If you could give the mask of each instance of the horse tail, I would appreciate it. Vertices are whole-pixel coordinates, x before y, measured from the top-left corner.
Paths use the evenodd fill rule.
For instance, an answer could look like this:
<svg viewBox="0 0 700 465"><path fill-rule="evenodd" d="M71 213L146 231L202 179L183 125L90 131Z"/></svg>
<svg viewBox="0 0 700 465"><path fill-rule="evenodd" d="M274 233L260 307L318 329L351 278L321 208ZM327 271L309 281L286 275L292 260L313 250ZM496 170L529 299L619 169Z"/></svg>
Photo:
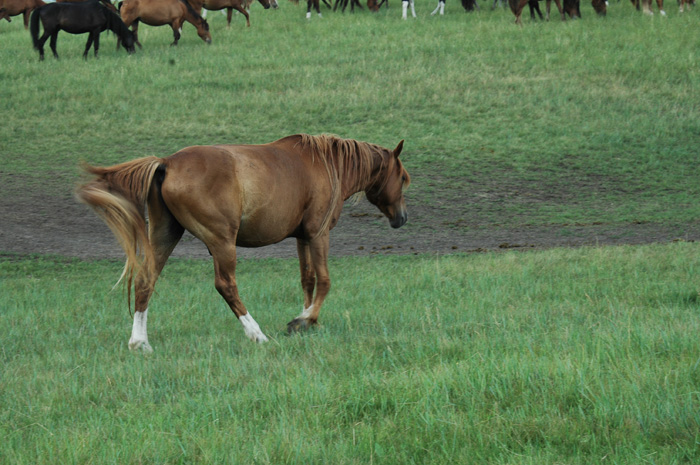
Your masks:
<svg viewBox="0 0 700 465"><path fill-rule="evenodd" d="M156 172L162 166L162 159L151 156L109 167L83 166L86 171L96 176L95 179L77 188L76 195L79 200L89 205L102 218L112 231L126 254L126 260L122 274L117 284L126 276L127 297L130 307L133 276L142 271L148 284L155 271L154 251L148 236L145 207Z"/></svg>
<svg viewBox="0 0 700 465"><path fill-rule="evenodd" d="M32 14L30 18L30 31L33 42L34 49L39 49L39 29L40 15L40 11L43 6L33 10Z"/></svg>

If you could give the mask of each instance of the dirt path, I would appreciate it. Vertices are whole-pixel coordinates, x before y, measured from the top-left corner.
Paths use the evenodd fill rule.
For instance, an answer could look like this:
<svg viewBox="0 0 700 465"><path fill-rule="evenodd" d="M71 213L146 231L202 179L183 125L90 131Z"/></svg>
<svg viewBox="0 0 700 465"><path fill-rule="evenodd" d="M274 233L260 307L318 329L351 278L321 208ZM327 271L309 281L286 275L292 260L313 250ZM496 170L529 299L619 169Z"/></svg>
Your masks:
<svg viewBox="0 0 700 465"><path fill-rule="evenodd" d="M615 244L637 244L700 239L700 223L667 225L650 223L613 225L607 224L552 225L546 226L508 226L508 219L504 218L494 224L464 226L461 222L454 223L450 211L459 211L462 219L469 210L456 199L453 205L442 205L438 208L417 205L415 200L409 206L409 223L399 230L391 229L386 219L367 201L345 208L339 224L331 233L331 256L383 254L438 254L508 249L521 249L528 250L541 248ZM7 255L45 254L82 258L119 258L124 255L109 230L90 209L74 200L69 187L59 189L57 195L37 194L30 196L11 195L23 189L12 189L12 181L5 178L5 194L0 202L0 256ZM239 258L265 257L296 257L295 241L288 239L279 244L257 249L239 249ZM190 235L186 235L176 249L173 256L199 258L207 258L209 253L202 243Z"/></svg>

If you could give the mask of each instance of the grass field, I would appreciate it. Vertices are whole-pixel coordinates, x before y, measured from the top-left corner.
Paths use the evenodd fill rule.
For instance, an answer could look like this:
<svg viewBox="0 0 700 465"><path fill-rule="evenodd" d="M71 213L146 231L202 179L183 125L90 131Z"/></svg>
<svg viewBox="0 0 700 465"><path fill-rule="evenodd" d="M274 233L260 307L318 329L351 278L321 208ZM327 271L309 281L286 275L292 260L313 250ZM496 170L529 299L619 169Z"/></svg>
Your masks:
<svg viewBox="0 0 700 465"><path fill-rule="evenodd" d="M294 260L246 260L239 266L240 293L272 342L260 347L250 342L212 286L210 262L175 260L167 267L151 306L150 339L155 351L150 357L129 353L126 346L131 324L121 291L107 292L120 270L121 263L43 259L0 262L1 283L2 373L0 380L0 462L18 464L57 463L408 463L655 464L696 463L700 460L700 355L697 279L700 257L696 244L680 243L654 246L561 249L532 253L475 254L438 257L388 257L332 259L330 267L335 280L319 329L302 336L284 337L285 325L301 308Z"/></svg>
<svg viewBox="0 0 700 465"><path fill-rule="evenodd" d="M130 353L126 347L131 323L122 291L109 292L120 273L121 262L1 256L0 273L0 464L108 463L559 464L700 464L698 267L700 255L697 244L682 242L635 247L608 247L444 256L352 257L330 261L333 284L317 331L285 338L284 327L302 308L295 260L245 260L237 267L242 298L272 342L261 347L250 343L214 288L211 262L175 260L167 266L150 308L149 337L156 352L149 357ZM406 195L410 207L445 211L453 228L600 222L677 224L679 232L700 217L697 152L700 125L698 12L682 15L667 1L668 18L638 15L627 2L611 2L607 19L596 18L588 2L582 5L583 21L513 24L513 14L481 2L482 12L465 15L455 1L445 17L429 17L433 2L418 3L418 19L401 22L398 1L388 11L304 18L305 8L286 2L276 12L253 5L249 30L238 16L229 31L218 12L210 16L214 44L206 46L188 24L177 49L168 28L140 27L144 49L129 57L104 34L99 59L81 60L86 37L58 36L59 59L40 62L20 19L0 23L0 195L11 201L31 194L70 196L80 160L106 165L145 155L167 155L187 145L227 142L262 143L296 132L333 133L393 147L405 137L404 162L415 180ZM412 227L434 227L425 219L412 217Z"/></svg>

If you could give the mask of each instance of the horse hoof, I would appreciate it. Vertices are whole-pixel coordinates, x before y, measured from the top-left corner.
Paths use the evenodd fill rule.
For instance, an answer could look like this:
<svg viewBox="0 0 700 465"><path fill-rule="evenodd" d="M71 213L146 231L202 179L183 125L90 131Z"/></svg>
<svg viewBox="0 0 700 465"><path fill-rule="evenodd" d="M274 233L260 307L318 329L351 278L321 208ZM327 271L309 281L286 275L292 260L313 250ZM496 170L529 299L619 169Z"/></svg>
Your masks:
<svg viewBox="0 0 700 465"><path fill-rule="evenodd" d="M140 351L144 353L149 353L149 354L153 352L153 350L148 341L129 341L128 345L130 350L133 351Z"/></svg>
<svg viewBox="0 0 700 465"><path fill-rule="evenodd" d="M309 329L317 323L312 322L307 319L296 318L287 324L287 333L292 334L298 332L305 331Z"/></svg>

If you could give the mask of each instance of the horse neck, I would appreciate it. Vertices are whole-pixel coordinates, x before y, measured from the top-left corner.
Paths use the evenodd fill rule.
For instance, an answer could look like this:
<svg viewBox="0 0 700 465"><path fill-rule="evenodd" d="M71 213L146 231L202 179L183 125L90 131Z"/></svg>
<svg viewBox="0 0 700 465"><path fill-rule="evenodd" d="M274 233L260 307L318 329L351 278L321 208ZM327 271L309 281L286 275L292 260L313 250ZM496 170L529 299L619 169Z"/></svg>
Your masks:
<svg viewBox="0 0 700 465"><path fill-rule="evenodd" d="M377 182L381 182L381 176L385 167L385 162L384 157L377 149L369 148L371 155L369 160L362 160L350 158L346 163L351 163L351 166L344 166L340 174L343 201L354 195L367 190L376 185Z"/></svg>
<svg viewBox="0 0 700 465"><path fill-rule="evenodd" d="M198 14L194 10L192 5L188 1L184 0L179 0L185 4L185 14L184 16L185 20L189 22L195 26L199 30L203 25L203 18ZM204 3L202 0L202 4Z"/></svg>
<svg viewBox="0 0 700 465"><path fill-rule="evenodd" d="M189 2L193 9L197 10L198 8L201 12L201 10L204 6L204 0L190 0Z"/></svg>
<svg viewBox="0 0 700 465"><path fill-rule="evenodd" d="M128 31L128 29L119 16L115 13L111 11L107 10L107 27L121 38L123 38L124 34Z"/></svg>

